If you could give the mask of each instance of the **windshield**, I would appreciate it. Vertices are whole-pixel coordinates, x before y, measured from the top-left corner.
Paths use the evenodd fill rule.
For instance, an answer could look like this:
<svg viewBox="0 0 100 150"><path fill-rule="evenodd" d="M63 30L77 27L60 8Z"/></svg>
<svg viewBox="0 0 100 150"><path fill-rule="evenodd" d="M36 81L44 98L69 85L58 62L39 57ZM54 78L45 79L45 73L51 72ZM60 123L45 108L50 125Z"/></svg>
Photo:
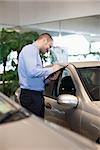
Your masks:
<svg viewBox="0 0 100 150"><path fill-rule="evenodd" d="M87 68L82 68L78 69L79 75L82 81L83 85L87 92L89 96L92 101L100 101L100 67L89 67Z"/></svg>
<svg viewBox="0 0 100 150"><path fill-rule="evenodd" d="M2 94L0 94L0 124L8 122L16 121L22 119L27 118L25 117L29 117L29 113L23 108L17 109L14 105L7 101L5 97L2 96Z"/></svg>

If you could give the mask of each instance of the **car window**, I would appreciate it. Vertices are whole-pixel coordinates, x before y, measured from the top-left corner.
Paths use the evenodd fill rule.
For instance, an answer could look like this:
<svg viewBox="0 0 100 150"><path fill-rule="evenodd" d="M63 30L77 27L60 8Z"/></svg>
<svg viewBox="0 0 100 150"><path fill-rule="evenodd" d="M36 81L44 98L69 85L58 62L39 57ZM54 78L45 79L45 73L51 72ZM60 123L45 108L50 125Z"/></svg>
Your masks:
<svg viewBox="0 0 100 150"><path fill-rule="evenodd" d="M56 80L52 80L46 83L45 88L45 90L44 95L52 98L57 99L57 97L61 94L70 94L74 95L76 94L76 90L72 79L70 73L67 69L63 69L59 76Z"/></svg>
<svg viewBox="0 0 100 150"><path fill-rule="evenodd" d="M72 79L70 73L68 69L65 69L62 74L61 78L59 82L57 92L58 90L58 95L65 94L77 95L76 94L76 90Z"/></svg>
<svg viewBox="0 0 100 150"><path fill-rule="evenodd" d="M55 87L56 81L47 81L49 82L45 84L45 88L44 95L49 97L53 97L54 94L53 94L55 90Z"/></svg>
<svg viewBox="0 0 100 150"><path fill-rule="evenodd" d="M89 67L87 68L82 68L78 69L78 72L83 84L83 85L89 96L92 101L96 101L100 100L100 67Z"/></svg>
<svg viewBox="0 0 100 150"><path fill-rule="evenodd" d="M62 71L63 69L61 69L57 71L48 77L45 81L45 91L44 91L44 95L52 98L56 98L57 92L56 90L57 90L58 81L59 81L59 79L62 73ZM55 77L55 76L57 76ZM56 77L58 77L56 78Z"/></svg>

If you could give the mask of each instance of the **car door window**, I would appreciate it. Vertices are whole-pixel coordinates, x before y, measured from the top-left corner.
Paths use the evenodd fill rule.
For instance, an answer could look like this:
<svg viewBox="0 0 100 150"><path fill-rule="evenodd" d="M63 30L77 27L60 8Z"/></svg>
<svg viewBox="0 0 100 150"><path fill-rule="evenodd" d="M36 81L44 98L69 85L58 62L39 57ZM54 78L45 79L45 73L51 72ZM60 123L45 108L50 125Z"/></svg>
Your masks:
<svg viewBox="0 0 100 150"><path fill-rule="evenodd" d="M54 92L55 82L56 81L50 81L50 82L45 84L45 89L44 94L45 96L52 97Z"/></svg>
<svg viewBox="0 0 100 150"><path fill-rule="evenodd" d="M62 68L60 71L59 69L59 74L57 78L58 79L53 80L49 79L54 76L55 72L54 74L51 75L53 76L49 76L45 81L45 87L44 96L50 97L56 99L57 95L57 90L56 92L58 83L60 77L62 73ZM56 73L57 73L57 72L56 71Z"/></svg>
<svg viewBox="0 0 100 150"><path fill-rule="evenodd" d="M62 74L62 76L59 82L58 86L58 90L56 91L58 91L58 95L65 94L69 94L76 95L76 90L72 79L70 73L67 69L65 69Z"/></svg>

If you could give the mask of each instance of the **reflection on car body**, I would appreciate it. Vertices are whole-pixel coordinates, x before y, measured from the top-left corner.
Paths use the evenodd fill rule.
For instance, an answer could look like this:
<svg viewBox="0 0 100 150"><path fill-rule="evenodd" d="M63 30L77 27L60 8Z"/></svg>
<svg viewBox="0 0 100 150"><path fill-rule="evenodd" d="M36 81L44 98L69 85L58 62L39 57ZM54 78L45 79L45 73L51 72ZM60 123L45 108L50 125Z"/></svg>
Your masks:
<svg viewBox="0 0 100 150"><path fill-rule="evenodd" d="M28 117L32 114L31 113L24 110L26 109L23 108L17 108L13 105L10 105L12 104L8 102L10 101L5 100L5 96L4 94L2 99L2 92L0 95L1 95L0 98L0 124L6 123L9 122L17 121Z"/></svg>
<svg viewBox="0 0 100 150"><path fill-rule="evenodd" d="M93 150L99 150L100 147L91 141L76 134L72 132L66 130L58 126L56 126L52 125L46 121L45 122L42 120L33 115L16 103L8 98L4 94L0 93L0 150L31 150L35 149L36 150L52 150L50 149L64 150L68 147L69 150L82 150L86 149Z"/></svg>
<svg viewBox="0 0 100 150"><path fill-rule="evenodd" d="M45 98L45 119L65 127L69 128L74 131L83 135L98 143L100 143L100 62L96 61L97 62L93 61L94 62L83 62L69 63L64 65L65 69L62 70L59 76L55 81L51 81L47 84L46 85L44 94Z"/></svg>

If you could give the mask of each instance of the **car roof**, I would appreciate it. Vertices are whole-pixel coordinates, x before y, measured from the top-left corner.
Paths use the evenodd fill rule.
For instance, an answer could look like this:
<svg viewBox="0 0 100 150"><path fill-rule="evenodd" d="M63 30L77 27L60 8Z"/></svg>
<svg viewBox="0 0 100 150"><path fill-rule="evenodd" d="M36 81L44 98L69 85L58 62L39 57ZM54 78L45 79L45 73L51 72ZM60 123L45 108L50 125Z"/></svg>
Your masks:
<svg viewBox="0 0 100 150"><path fill-rule="evenodd" d="M75 62L61 63L56 63L58 64L62 67L61 68L71 65L75 66L77 68L92 67L98 66L96 67L100 66L100 61L78 61L80 62ZM52 67L54 65L52 64L48 65L44 67Z"/></svg>
<svg viewBox="0 0 100 150"><path fill-rule="evenodd" d="M100 61L82 61L78 62L74 62L62 63L58 63L61 67L61 68L72 65L76 67L77 68L91 67L98 67L99 66L100 68ZM53 65L48 65L51 66ZM48 67L48 66L47 65L47 67Z"/></svg>
<svg viewBox="0 0 100 150"><path fill-rule="evenodd" d="M91 67L100 66L100 61L86 61L82 62L69 62L69 64L73 64L76 68L78 68Z"/></svg>
<svg viewBox="0 0 100 150"><path fill-rule="evenodd" d="M60 65L61 68L59 70L61 69L63 70L63 68L69 67L70 68L71 66L71 69L73 65L75 68L80 68L93 67L100 67L100 61L82 61L84 62L80 61L82 62L74 62L62 63L58 63L56 64ZM54 72L48 76L45 80L46 80L50 77L56 72L58 71L58 70L56 71ZM55 64L51 64L44 67L48 68L46 67L51 67Z"/></svg>

